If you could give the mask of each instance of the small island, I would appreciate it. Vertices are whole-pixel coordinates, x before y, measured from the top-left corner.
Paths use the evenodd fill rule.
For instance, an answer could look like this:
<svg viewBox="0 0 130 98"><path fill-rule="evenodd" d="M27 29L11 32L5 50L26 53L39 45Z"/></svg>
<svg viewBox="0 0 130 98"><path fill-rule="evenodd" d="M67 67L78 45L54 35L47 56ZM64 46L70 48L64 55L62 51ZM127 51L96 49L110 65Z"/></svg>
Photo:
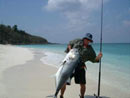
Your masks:
<svg viewBox="0 0 130 98"><path fill-rule="evenodd" d="M19 30L17 25L12 26L12 27L9 25L0 24L0 44L8 44L19 45L34 44L50 44L46 39L41 37L32 35L28 33L23 30Z"/></svg>

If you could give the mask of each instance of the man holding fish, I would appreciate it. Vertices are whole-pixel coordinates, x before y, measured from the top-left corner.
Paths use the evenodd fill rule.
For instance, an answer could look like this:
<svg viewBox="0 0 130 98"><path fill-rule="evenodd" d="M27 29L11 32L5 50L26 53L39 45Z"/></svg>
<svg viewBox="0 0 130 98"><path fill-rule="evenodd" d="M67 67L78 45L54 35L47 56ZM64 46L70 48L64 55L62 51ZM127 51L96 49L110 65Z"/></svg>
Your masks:
<svg viewBox="0 0 130 98"><path fill-rule="evenodd" d="M75 48L78 49L79 55L80 55L80 59L77 66L76 67L74 71L75 72L71 74L70 78L74 77L75 82L76 84L80 84L80 98L84 98L84 96L86 89L86 76L85 69L86 67L85 62L90 61L94 63L99 62L99 61L102 57L102 53L99 53L96 57L96 54L94 50L90 44L93 42L92 38L92 34L88 33L87 33L85 37L82 39L77 39L70 41L67 48L65 52L68 53L71 49ZM66 84L71 84L68 82L66 83L65 83L63 87L62 86L61 91L60 98L63 98L64 93L66 89Z"/></svg>

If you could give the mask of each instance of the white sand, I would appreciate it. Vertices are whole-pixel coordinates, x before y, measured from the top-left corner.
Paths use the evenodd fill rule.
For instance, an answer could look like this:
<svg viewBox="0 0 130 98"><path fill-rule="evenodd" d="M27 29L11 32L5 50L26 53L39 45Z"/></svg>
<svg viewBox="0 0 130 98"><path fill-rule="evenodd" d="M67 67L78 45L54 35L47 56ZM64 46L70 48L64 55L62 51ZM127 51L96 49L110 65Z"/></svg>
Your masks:
<svg viewBox="0 0 130 98"><path fill-rule="evenodd" d="M11 67L17 65L23 64L27 62L26 61L33 59L34 55L29 49L25 48L17 47L18 46L4 45L0 45L0 66L1 64L3 68L7 67Z"/></svg>
<svg viewBox="0 0 130 98"><path fill-rule="evenodd" d="M40 58L45 55L39 50L35 50L34 52L35 54L34 59L27 62L18 66L9 67L5 69L2 73L2 78L0 81L1 84L4 88L4 93L2 88L1 90L0 88L0 98L47 98L45 97L54 94L55 90L55 85L54 78L50 77L58 70L56 68L49 66L46 65L41 63ZM109 86L103 83L102 82L101 89L101 95L106 97L102 97L104 98L130 98L130 94L125 92L123 92L119 89ZM79 98L79 85L76 85L72 79L72 84L71 86L67 86L67 89L65 93L65 98ZM97 81L89 80L91 79L87 78L87 89L85 98L96 98L92 94L97 92ZM18 54L12 54L16 56ZM20 48L23 49L24 52L24 49L25 48ZM23 52L19 52L22 53L24 53ZM15 46L14 48L16 48Z"/></svg>
<svg viewBox="0 0 130 98"><path fill-rule="evenodd" d="M16 66L24 64L28 61L33 59L34 58L34 54L29 49L25 48L18 47L10 45L0 45L0 95L3 95L5 92L5 88L3 84L4 83L1 83L3 71L4 71L9 68L18 65Z"/></svg>

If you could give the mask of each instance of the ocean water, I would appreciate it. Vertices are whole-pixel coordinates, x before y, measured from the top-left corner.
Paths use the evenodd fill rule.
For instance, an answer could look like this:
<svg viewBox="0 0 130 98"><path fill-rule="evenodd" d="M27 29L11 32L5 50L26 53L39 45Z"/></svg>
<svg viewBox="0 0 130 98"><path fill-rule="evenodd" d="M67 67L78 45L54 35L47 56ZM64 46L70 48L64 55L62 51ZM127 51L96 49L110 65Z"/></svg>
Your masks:
<svg viewBox="0 0 130 98"><path fill-rule="evenodd" d="M101 77L102 83L103 83L121 90L124 92L130 92L130 44L124 43L125 44L121 44L117 43L119 44L103 44L103 50L102 67L102 79ZM47 65L58 67L62 61L66 54L64 52L67 46L67 44L59 44L55 45L21 45L19 46L31 48L42 49L44 53L47 56L42 57L41 60L44 64L49 64ZM86 62L87 70L87 76L88 78L93 80L96 81L98 80L98 72L99 64L97 63ZM100 49L99 50L100 46L99 44L92 44L93 47L96 53L97 54L98 54Z"/></svg>

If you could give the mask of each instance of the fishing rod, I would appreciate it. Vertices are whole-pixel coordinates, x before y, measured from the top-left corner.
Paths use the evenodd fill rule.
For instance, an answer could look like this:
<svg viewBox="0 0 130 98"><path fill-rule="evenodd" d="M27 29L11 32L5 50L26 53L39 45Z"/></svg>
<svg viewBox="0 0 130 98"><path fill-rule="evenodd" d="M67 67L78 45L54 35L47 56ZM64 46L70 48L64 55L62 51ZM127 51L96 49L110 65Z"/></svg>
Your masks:
<svg viewBox="0 0 130 98"><path fill-rule="evenodd" d="M103 25L103 0L101 0L101 28L100 41L100 52L102 52L102 39ZM101 77L101 60L100 58L99 65L99 70L98 83L98 89L97 96L95 93L94 96L96 96L96 98L101 98L100 95L100 91Z"/></svg>

